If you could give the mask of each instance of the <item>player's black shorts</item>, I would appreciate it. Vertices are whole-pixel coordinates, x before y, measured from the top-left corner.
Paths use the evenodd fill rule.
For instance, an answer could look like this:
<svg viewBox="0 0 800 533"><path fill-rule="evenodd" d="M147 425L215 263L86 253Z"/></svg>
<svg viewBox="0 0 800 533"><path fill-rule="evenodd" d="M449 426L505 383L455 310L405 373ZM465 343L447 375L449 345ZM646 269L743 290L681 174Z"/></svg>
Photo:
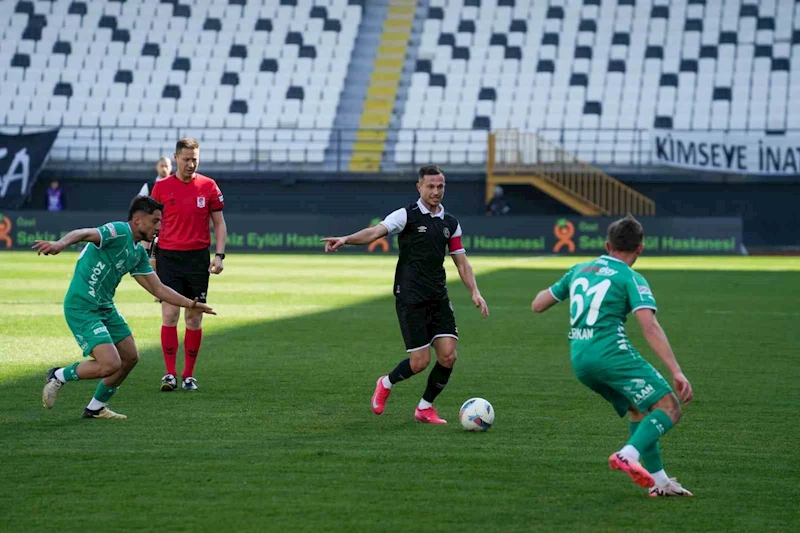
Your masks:
<svg viewBox="0 0 800 533"><path fill-rule="evenodd" d="M188 251L175 251L158 248L156 252L156 272L163 284L171 288L180 294L190 299L198 298L199 302L206 303L209 278L210 255L207 249Z"/></svg>
<svg viewBox="0 0 800 533"><path fill-rule="evenodd" d="M446 336L458 339L458 331L451 302L448 297L440 300L427 301L419 303L406 303L396 300L396 309L400 327L407 351L409 352L429 346L435 338Z"/></svg>

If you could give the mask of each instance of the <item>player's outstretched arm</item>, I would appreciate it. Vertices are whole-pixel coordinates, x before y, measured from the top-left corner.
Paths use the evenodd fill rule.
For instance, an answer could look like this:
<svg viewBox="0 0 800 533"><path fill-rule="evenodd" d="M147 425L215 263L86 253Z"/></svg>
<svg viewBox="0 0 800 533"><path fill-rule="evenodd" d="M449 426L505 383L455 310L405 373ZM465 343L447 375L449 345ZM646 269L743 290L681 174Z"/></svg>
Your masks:
<svg viewBox="0 0 800 533"><path fill-rule="evenodd" d="M46 241L36 240L32 249L37 251L37 255L55 255L59 253L69 246L81 242L90 242L98 246L102 245L100 233L97 228L84 228L74 230L68 233L63 237L57 241Z"/></svg>
<svg viewBox="0 0 800 533"><path fill-rule="evenodd" d="M653 350L668 368L673 377L673 383L681 401L687 404L691 402L693 395L692 387L688 380L683 373L678 363L665 333L656 318L655 313L652 309L646 308L635 310L636 317L639 322L644 336L650 346Z"/></svg>
<svg viewBox="0 0 800 533"><path fill-rule="evenodd" d="M489 316L488 306L481 294L470 263L466 256L466 253L451 254L451 256L457 268L460 277L463 283L470 292L472 297L472 300L476 307L480 309L482 316L487 317Z"/></svg>
<svg viewBox="0 0 800 533"><path fill-rule="evenodd" d="M197 309L202 311L207 314L216 315L216 312L209 306L203 303L199 303L197 299L191 300L181 295L163 284L155 273L151 273L146 275L135 275L134 277L139 284L146 290L161 301L180 307Z"/></svg>
<svg viewBox="0 0 800 533"><path fill-rule="evenodd" d="M357 232L347 236L337 237L329 237L321 239L321 242L325 242L325 252L336 252L342 246L346 244L355 245L367 245L380 238L388 235L388 229L382 223L377 225L363 229Z"/></svg>
<svg viewBox="0 0 800 533"><path fill-rule="evenodd" d="M560 302L553 295L549 288L548 289L544 289L539 292L533 301L531 307L533 312L537 313L541 313Z"/></svg>

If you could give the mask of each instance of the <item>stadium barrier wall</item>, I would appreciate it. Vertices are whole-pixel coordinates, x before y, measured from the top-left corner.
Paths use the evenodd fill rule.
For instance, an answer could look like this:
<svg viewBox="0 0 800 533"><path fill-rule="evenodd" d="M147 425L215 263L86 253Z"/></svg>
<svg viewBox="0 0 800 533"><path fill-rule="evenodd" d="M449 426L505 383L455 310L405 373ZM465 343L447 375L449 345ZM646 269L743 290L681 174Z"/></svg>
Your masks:
<svg viewBox="0 0 800 533"><path fill-rule="evenodd" d="M459 218L464 232L462 241L469 254L548 255L594 255L604 253L605 231L612 218L560 217L491 217L469 216ZM370 216L340 216L299 214L285 215L253 215L231 214L225 216L229 231L226 252L273 252L322 253L321 237L349 234L368 225L378 224L384 214L375 212ZM648 254L669 255L737 255L746 253L742 240L742 218L655 218L641 218L646 230L645 244ZM0 250L17 249L30 249L35 240L55 240L74 228L98 226L121 218L118 212L72 212L52 213L44 211L5 211L0 213ZM396 236L378 240L369 246L348 247L348 252L373 253L397 253Z"/></svg>
<svg viewBox="0 0 800 533"><path fill-rule="evenodd" d="M366 212L383 216L400 207L414 202L417 197L414 174L376 174L354 175L287 173L248 174L228 172L214 174L226 198L225 214L305 214L343 216ZM797 208L797 200L800 196L800 183L771 183L743 181L692 181L697 177L709 177L705 172L694 175L614 175L657 202L657 217L741 217L743 221L743 241L748 248L800 247L800 212ZM63 188L68 211L116 211L120 216L127 211L130 201L144 183L154 179L148 168L139 175L117 175L89 179L81 173L54 172L44 169L25 209L40 210L46 208L46 190L50 179L58 179ZM480 174L454 174L449 174L444 206L459 218L484 214L485 175ZM576 213L530 185L505 186L506 197L513 217L526 216L570 217Z"/></svg>

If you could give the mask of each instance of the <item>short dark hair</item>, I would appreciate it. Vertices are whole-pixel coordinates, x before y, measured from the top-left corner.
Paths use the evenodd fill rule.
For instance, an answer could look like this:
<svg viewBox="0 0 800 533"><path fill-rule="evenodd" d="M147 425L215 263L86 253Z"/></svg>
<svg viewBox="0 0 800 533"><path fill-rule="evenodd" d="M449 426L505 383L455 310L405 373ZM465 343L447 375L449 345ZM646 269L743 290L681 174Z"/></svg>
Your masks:
<svg viewBox="0 0 800 533"><path fill-rule="evenodd" d="M134 198L129 208L128 221L132 220L135 214L142 212L149 215L154 213L155 211L159 210L163 212L164 205L153 198L149 196L140 195Z"/></svg>
<svg viewBox="0 0 800 533"><path fill-rule="evenodd" d="M431 175L435 175L444 174L443 170L437 165L425 165L420 168L418 172L418 180L420 183L424 181L425 176Z"/></svg>
<svg viewBox="0 0 800 533"><path fill-rule="evenodd" d="M635 218L631 214L614 222L609 225L607 233L607 239L612 250L622 252L631 252L636 250L643 240L644 232L642 224Z"/></svg>
<svg viewBox="0 0 800 533"><path fill-rule="evenodd" d="M183 148L194 149L199 149L199 143L193 138L181 138L176 144L176 153L180 153Z"/></svg>

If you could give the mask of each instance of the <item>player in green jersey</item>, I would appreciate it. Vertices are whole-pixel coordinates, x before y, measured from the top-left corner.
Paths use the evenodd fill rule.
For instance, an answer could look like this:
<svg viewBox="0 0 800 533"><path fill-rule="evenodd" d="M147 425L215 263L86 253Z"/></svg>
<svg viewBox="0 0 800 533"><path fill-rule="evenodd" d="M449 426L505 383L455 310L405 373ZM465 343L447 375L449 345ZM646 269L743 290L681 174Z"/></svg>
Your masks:
<svg viewBox="0 0 800 533"><path fill-rule="evenodd" d="M656 319L657 306L651 290L643 276L631 268L643 250L643 227L634 217L628 216L611 224L608 229L606 247L608 254L589 262L575 265L554 285L538 293L532 304L533 311L539 313L568 298L570 307L570 329L568 334L573 370L580 381L610 402L621 418L628 414L631 437L621 450L609 456L609 467L626 472L636 484L649 488L649 496L693 496L690 492L664 472L658 440L678 422L681 416L680 400L688 405L693 397L692 388L677 362L665 333ZM678 398L661 374L635 350L626 334L625 323L630 312L636 316L647 342L671 372Z"/></svg>
<svg viewBox="0 0 800 533"><path fill-rule="evenodd" d="M131 204L127 222L111 222L99 227L73 230L58 241L35 241L33 248L38 254L53 255L78 242L87 242L77 261L71 283L64 300L64 313L66 321L85 357L92 358L63 368L55 367L48 371L42 396L44 408L52 408L63 383L85 379L101 378L93 397L83 413L84 418L126 419L126 416L112 411L105 406L138 361L138 352L129 327L114 305L113 298L117 287L126 273L130 273L142 287L161 300L181 307L198 309L209 314L216 314L209 306L187 298L162 284L150 265L146 251L140 241L151 241L159 227L164 206L152 198L139 195Z"/></svg>

